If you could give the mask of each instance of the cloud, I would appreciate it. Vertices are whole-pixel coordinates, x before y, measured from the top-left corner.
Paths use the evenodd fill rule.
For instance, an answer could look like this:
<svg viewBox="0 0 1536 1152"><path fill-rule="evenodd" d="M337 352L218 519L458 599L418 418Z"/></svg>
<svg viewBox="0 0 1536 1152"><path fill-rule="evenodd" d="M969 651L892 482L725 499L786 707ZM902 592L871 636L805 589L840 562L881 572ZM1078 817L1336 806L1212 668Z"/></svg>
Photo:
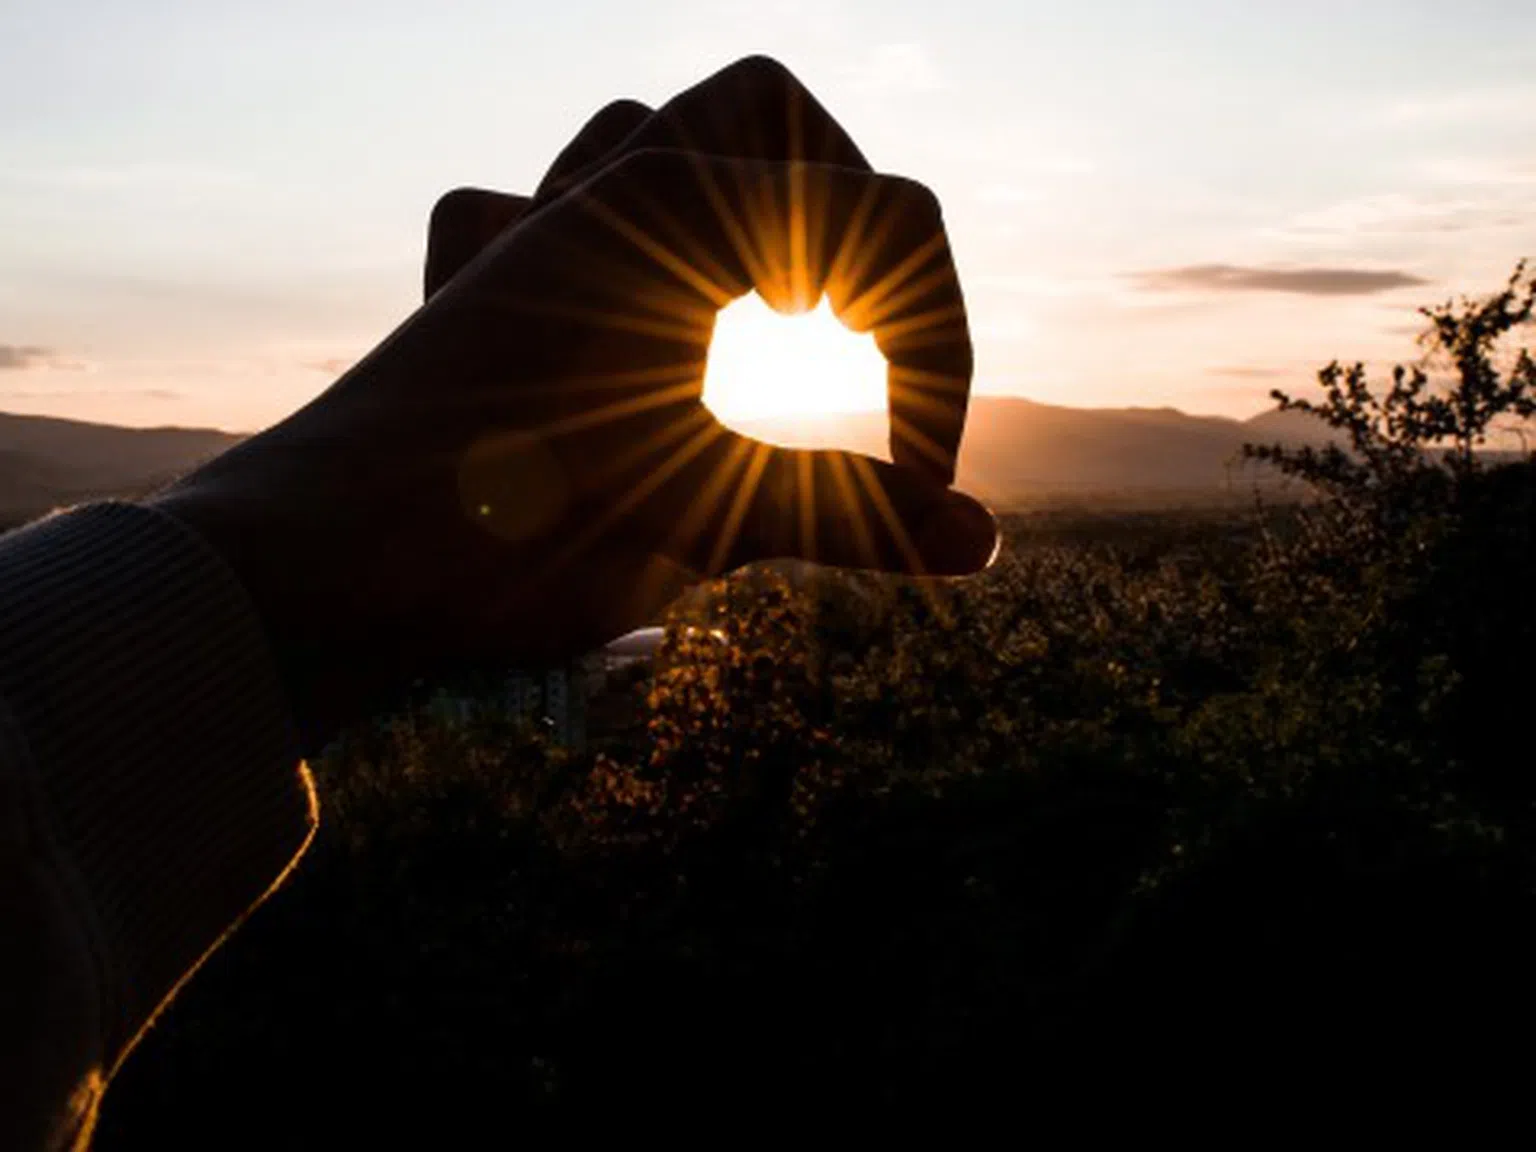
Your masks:
<svg viewBox="0 0 1536 1152"><path fill-rule="evenodd" d="M975 198L980 202L988 204L1010 206L1037 204L1046 200L1048 196L1044 190L1038 188L1008 183L990 183L981 185L976 189Z"/></svg>
<svg viewBox="0 0 1536 1152"><path fill-rule="evenodd" d="M116 191L202 188L220 189L248 182L246 174L233 170L172 161L168 162L137 162L114 165L46 168L9 174L11 179L48 188L97 191Z"/></svg>
<svg viewBox="0 0 1536 1152"><path fill-rule="evenodd" d="M1533 196L1536 191L1536 162L1527 157L1495 158L1451 154L1428 158L1413 165L1406 190L1381 191L1312 206L1260 231L1260 237L1287 245L1293 251L1315 253L1310 259L1360 259L1367 252L1388 265L1400 259L1424 260L1430 247L1443 252L1446 260L1462 265L1473 242L1484 251L1520 252L1527 249L1536 224Z"/></svg>
<svg viewBox="0 0 1536 1152"><path fill-rule="evenodd" d="M1130 277L1142 291L1155 292L1201 291L1208 292L1275 292L1327 297L1367 295L1428 284L1427 280L1399 270L1371 270L1334 267L1304 267L1266 268L1225 264L1202 264L1129 273Z"/></svg>
<svg viewBox="0 0 1536 1152"><path fill-rule="evenodd" d="M31 368L45 364L51 353L48 349L35 346L0 344L0 370L18 370Z"/></svg>
<svg viewBox="0 0 1536 1152"><path fill-rule="evenodd" d="M1099 295L1113 290L1116 286L1115 280L1067 274L1055 275L1040 273L979 273L967 279L966 286L979 288L987 295L1004 294L1053 299L1065 299Z"/></svg>
<svg viewBox="0 0 1536 1152"><path fill-rule="evenodd" d="M1402 98L1384 105L1376 118L1387 125L1412 129L1459 126L1471 123L1492 123L1528 119L1536 102L1536 87L1523 83Z"/></svg>
<svg viewBox="0 0 1536 1152"><path fill-rule="evenodd" d="M1418 165L1420 173L1434 183L1483 189L1489 188L1527 190L1536 185L1536 159L1514 158L1505 155L1491 156L1446 155L1429 159Z"/></svg>
<svg viewBox="0 0 1536 1152"><path fill-rule="evenodd" d="M1295 233L1333 236L1365 233L1386 235L1464 231L1475 225L1472 217L1480 206L1470 201L1455 199L1436 199L1392 193L1349 200L1298 215L1289 226Z"/></svg>
<svg viewBox="0 0 1536 1152"><path fill-rule="evenodd" d="M57 389L51 390L29 389L0 389L0 398L11 400L37 400L93 398L130 399L134 398L161 401L179 401L187 398L187 394L176 390L161 388L127 389L95 388L91 389Z"/></svg>
<svg viewBox="0 0 1536 1152"><path fill-rule="evenodd" d="M352 367L355 362L355 358L341 357L304 360L302 366L332 377L339 376Z"/></svg>
<svg viewBox="0 0 1536 1152"><path fill-rule="evenodd" d="M1454 234L1484 229L1517 227L1533 219L1524 206L1525 189L1510 177L1504 183L1475 189L1475 195L1405 194L1395 193L1358 197L1299 214L1275 234L1307 241L1368 236L1423 236L1431 234Z"/></svg>
<svg viewBox="0 0 1536 1152"><path fill-rule="evenodd" d="M66 358L53 349L40 346L28 345L0 344L0 371L23 371L41 369L77 371L84 368L84 363Z"/></svg>
<svg viewBox="0 0 1536 1152"><path fill-rule="evenodd" d="M1019 162L1023 170L1044 175L1076 176L1092 174L1097 170L1097 164L1087 157L1071 154L1060 153L1056 154L1044 154L1027 157Z"/></svg>
<svg viewBox="0 0 1536 1152"><path fill-rule="evenodd" d="M916 43L889 43L873 46L862 60L849 70L850 87L861 92L885 94L899 92L928 93L944 87L940 73L926 49Z"/></svg>
<svg viewBox="0 0 1536 1152"><path fill-rule="evenodd" d="M1270 367L1241 365L1211 367L1207 369L1207 374L1211 375L1243 379L1274 379L1292 374L1282 369Z"/></svg>

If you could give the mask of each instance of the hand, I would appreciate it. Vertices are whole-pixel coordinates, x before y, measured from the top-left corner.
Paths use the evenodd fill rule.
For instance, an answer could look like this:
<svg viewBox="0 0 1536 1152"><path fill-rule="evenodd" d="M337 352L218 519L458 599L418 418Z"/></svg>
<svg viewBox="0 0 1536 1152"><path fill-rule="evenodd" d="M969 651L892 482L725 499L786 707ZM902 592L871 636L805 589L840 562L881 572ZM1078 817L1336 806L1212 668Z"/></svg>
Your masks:
<svg viewBox="0 0 1536 1152"><path fill-rule="evenodd" d="M263 614L310 747L407 677L463 665L504 666L564 659L649 620L687 581L763 558L790 557L924 575L964 575L986 566L996 550L995 522L980 504L949 489L964 418L972 359L962 298L936 201L920 184L874 174L837 124L781 66L749 59L711 78L654 113L629 104L604 114L567 149L526 208L512 203L480 230L496 237L474 256L475 240L454 251L453 226L474 198L443 206L427 274L431 299L361 363L303 410L216 460L157 499L225 554ZM847 453L776 449L725 430L699 401L716 311L754 286L776 305L809 305L824 291L846 324L870 331L889 360L893 464Z"/></svg>

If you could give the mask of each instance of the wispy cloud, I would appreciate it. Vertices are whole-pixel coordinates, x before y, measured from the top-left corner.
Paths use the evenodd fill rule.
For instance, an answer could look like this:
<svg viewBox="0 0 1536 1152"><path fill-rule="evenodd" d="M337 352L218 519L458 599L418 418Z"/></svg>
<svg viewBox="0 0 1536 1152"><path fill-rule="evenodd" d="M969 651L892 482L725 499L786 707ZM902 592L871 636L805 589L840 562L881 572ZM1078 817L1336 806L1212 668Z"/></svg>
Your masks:
<svg viewBox="0 0 1536 1152"><path fill-rule="evenodd" d="M310 359L302 361L302 366L329 376L338 376L350 369L355 362L355 358L347 357L333 357L329 358Z"/></svg>
<svg viewBox="0 0 1536 1152"><path fill-rule="evenodd" d="M20 370L39 366L46 362L51 353L48 349L35 346L0 344L0 370Z"/></svg>
<svg viewBox="0 0 1536 1152"><path fill-rule="evenodd" d="M849 68L849 86L855 90L867 93L933 92L945 87L941 73L928 51L918 43L887 43L873 46L864 58Z"/></svg>
<svg viewBox="0 0 1536 1152"><path fill-rule="evenodd" d="M187 398L187 394L173 389L159 388L125 389L91 388L87 389L0 389L0 399L15 400L43 400L88 398L127 399L145 399L159 401L178 401Z"/></svg>
<svg viewBox="0 0 1536 1152"><path fill-rule="evenodd" d="M1207 369L1207 374L1229 378L1258 380L1279 378L1293 374L1283 369L1273 367L1246 365L1214 366Z"/></svg>
<svg viewBox="0 0 1536 1152"><path fill-rule="evenodd" d="M1485 122L1513 118L1521 120L1536 118L1536 87L1528 84L1504 85L1401 97L1382 106L1376 119L1384 124L1416 129Z"/></svg>
<svg viewBox="0 0 1536 1152"><path fill-rule="evenodd" d="M1418 169L1424 177L1438 184L1476 187L1480 189L1513 189L1528 190L1536 186L1536 156L1517 158L1498 156L1445 155L1431 158L1419 164Z"/></svg>
<svg viewBox="0 0 1536 1152"><path fill-rule="evenodd" d="M1477 226L1482 206L1469 200L1390 193L1342 201L1324 208L1300 214L1290 223L1288 231L1306 236L1330 237L1361 235L1391 235L1463 232Z"/></svg>
<svg viewBox="0 0 1536 1152"><path fill-rule="evenodd" d="M1084 156L1062 153L1053 154L1042 153L1021 158L1017 163L1023 170L1045 175L1076 176L1092 174L1097 170L1097 164Z"/></svg>
<svg viewBox="0 0 1536 1152"><path fill-rule="evenodd" d="M167 188L225 188L247 182L248 176L238 171L186 163L139 161L119 164L41 168L11 172L9 180L53 189L112 190L159 190Z"/></svg>
<svg viewBox="0 0 1536 1152"><path fill-rule="evenodd" d="M966 283L987 295L999 295L1022 296L1051 299L1065 299L1099 295L1115 291L1117 282L1109 278L1072 275L1052 275L1041 273L1018 272L1012 273L983 272L969 278Z"/></svg>
<svg viewBox="0 0 1536 1152"><path fill-rule="evenodd" d="M1507 175L1505 183L1465 187L1454 193L1439 192L1410 194L1389 193L1353 198L1298 214L1285 225L1268 233L1285 239L1306 242L1341 239L1446 235L1523 226L1536 219L1529 206L1529 190Z"/></svg>
<svg viewBox="0 0 1536 1152"><path fill-rule="evenodd" d="M1042 202L1048 198L1048 194L1041 188L1024 185L1004 183L989 183L980 185L976 190L975 195L976 200L986 204L1010 206L1037 204Z"/></svg>
<svg viewBox="0 0 1536 1152"><path fill-rule="evenodd" d="M76 371L86 367L82 362L65 357L54 349L33 345L0 344L0 371L22 371L38 369L65 370Z"/></svg>
<svg viewBox="0 0 1536 1152"><path fill-rule="evenodd" d="M1201 264L1129 273L1130 277L1140 290L1152 292L1270 292L1331 297L1368 295L1427 284L1427 280L1400 270L1373 270L1338 267L1261 267L1224 264Z"/></svg>

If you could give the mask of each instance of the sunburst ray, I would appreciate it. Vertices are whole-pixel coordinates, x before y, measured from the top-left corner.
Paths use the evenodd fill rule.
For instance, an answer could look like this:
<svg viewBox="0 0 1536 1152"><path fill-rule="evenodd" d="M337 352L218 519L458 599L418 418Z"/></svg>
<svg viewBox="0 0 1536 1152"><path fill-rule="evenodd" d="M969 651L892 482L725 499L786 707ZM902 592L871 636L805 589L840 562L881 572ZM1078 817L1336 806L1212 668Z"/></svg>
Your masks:
<svg viewBox="0 0 1536 1152"><path fill-rule="evenodd" d="M612 529L614 524L629 514L672 476L708 447L711 442L726 433L712 420L670 453L666 460L620 498L602 510L584 525L581 531L566 540L548 555L539 570L539 579L545 581L558 578L570 569L575 560L590 549Z"/></svg>
<svg viewBox="0 0 1536 1152"><path fill-rule="evenodd" d="M865 287L858 296L847 304L845 310L852 319L851 323L860 328L876 327L896 313L889 303L898 292L914 282L918 274L939 251L945 243L943 235L936 235L923 243L887 270L873 283ZM938 271L948 273L947 268Z"/></svg>
<svg viewBox="0 0 1536 1152"><path fill-rule="evenodd" d="M719 534L714 543L707 565L707 571L714 573L722 569L736 542L743 519L756 494L772 451L770 445L742 441L751 447L751 458Z"/></svg>
<svg viewBox="0 0 1536 1152"><path fill-rule="evenodd" d="M552 421L541 426L539 431L548 436L566 435L652 410L682 403L698 395L698 381L689 379L659 388L651 388L637 394L575 413L561 420Z"/></svg>
<svg viewBox="0 0 1536 1152"><path fill-rule="evenodd" d="M954 463L954 455L946 450L929 436L896 413L892 413L890 417L892 428L898 437L917 449L919 453L937 464L946 468L952 467Z"/></svg>
<svg viewBox="0 0 1536 1152"><path fill-rule="evenodd" d="M879 568L878 556L855 484L850 477L847 462L850 454L832 453L829 458L832 475L855 538L857 548L864 566L872 568Z"/></svg>
<svg viewBox="0 0 1536 1152"><path fill-rule="evenodd" d="M818 557L817 541L816 488L814 469L814 459L809 452L799 452L796 457L795 486L794 496L798 513L800 554L804 559L814 562Z"/></svg>
<svg viewBox="0 0 1536 1152"><path fill-rule="evenodd" d="M664 244L643 227L630 221L602 201L594 199L587 202L588 209L601 221L651 259L694 289L717 309L734 298L735 293L698 267L699 263L714 263L708 259L700 260L695 252L693 261L680 255Z"/></svg>
<svg viewBox="0 0 1536 1152"><path fill-rule="evenodd" d="M746 464L753 442L740 437L731 446L725 457L715 469L679 521L674 535L681 542L692 542L704 532L714 511L722 502L726 492Z"/></svg>
<svg viewBox="0 0 1536 1152"><path fill-rule="evenodd" d="M855 457L853 461L854 472L866 491L872 504L881 518L900 552L910 574L919 577L927 574L923 559L875 474L873 465L867 459ZM931 581L920 581L919 588L934 614L945 627L951 626L953 622L948 606L940 596L937 585Z"/></svg>

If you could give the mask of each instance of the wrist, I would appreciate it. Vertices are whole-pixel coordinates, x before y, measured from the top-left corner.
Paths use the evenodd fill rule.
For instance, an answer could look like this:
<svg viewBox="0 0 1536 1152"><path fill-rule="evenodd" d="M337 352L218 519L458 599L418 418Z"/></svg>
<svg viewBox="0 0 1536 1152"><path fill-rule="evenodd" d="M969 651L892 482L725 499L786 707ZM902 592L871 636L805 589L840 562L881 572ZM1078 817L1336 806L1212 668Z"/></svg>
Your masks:
<svg viewBox="0 0 1536 1152"><path fill-rule="evenodd" d="M39 810L100 940L106 995L103 1051L108 1062L125 1049L167 993L237 915L257 899L299 850L314 819L312 797L298 768L291 716L275 674L271 650L239 582L207 542L173 517L140 505L99 504L53 516L0 540L0 647L8 656L0 675L0 695L11 710L35 778Z"/></svg>
<svg viewBox="0 0 1536 1152"><path fill-rule="evenodd" d="M303 755L315 754L334 731L336 707L324 700L323 688L336 686L336 675L317 676L312 670L321 640L314 625L305 620L298 591L302 582L302 548L275 548L265 520L270 503L257 498L242 498L217 479L204 480L194 477L148 500L146 504L192 533L217 554L246 595L255 618L268 643L281 689L293 715Z"/></svg>

